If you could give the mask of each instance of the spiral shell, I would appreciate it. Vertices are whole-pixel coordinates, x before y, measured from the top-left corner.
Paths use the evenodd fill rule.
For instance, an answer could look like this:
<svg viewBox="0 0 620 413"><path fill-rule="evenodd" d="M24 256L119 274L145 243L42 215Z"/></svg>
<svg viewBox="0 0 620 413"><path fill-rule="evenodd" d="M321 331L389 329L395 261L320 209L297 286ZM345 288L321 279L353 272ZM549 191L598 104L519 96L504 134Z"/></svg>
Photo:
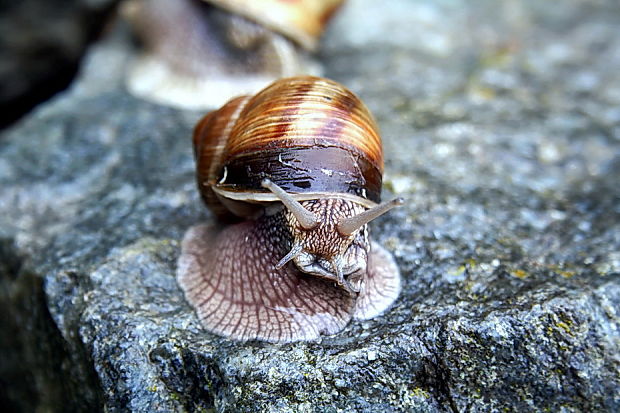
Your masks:
<svg viewBox="0 0 620 413"><path fill-rule="evenodd" d="M215 208L213 190L223 197L243 201L278 201L275 197L261 186L262 179L268 177L287 192L294 193L297 200L324 198L337 194L369 207L379 202L384 164L381 142L377 127L367 108L354 94L335 82L317 77L297 77L278 81L252 97L236 98L217 111L207 115L196 126L194 136L194 148L197 161L197 178L200 190L209 206Z"/></svg>

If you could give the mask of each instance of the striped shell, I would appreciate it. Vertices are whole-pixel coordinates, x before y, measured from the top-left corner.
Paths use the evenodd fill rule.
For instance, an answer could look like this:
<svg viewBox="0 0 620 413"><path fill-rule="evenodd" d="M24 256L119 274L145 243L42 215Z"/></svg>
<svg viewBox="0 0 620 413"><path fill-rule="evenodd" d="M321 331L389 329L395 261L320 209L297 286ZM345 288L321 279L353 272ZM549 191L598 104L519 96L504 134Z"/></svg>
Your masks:
<svg viewBox="0 0 620 413"><path fill-rule="evenodd" d="M314 50L317 46L318 39L322 33L327 22L344 0L202 0L238 14L283 34L307 49Z"/></svg>
<svg viewBox="0 0 620 413"><path fill-rule="evenodd" d="M224 211L218 203L215 193L222 197L240 201L253 202L277 201L273 194L261 187L261 180L267 177L299 200L326 198L336 194L369 207L380 201L383 167L383 156L381 142L376 125L365 105L350 91L333 81L314 77L296 77L279 80L252 97L247 96L234 99L220 109L205 116L196 126L193 139L197 166L197 180L203 198L216 214L221 215Z"/></svg>

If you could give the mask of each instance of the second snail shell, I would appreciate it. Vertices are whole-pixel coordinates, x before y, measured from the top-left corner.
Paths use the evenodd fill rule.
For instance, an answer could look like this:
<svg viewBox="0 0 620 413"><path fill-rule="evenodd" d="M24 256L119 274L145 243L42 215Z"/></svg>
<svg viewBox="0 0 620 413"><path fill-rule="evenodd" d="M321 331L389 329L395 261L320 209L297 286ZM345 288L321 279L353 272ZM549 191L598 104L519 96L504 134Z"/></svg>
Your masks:
<svg viewBox="0 0 620 413"><path fill-rule="evenodd" d="M122 8L123 14L130 22L141 44L141 53L129 66L126 79L128 90L133 94L151 101L187 109L217 108L232 97L247 93L254 93L276 79L297 74L320 74L321 68L308 52L316 50L319 38L327 22L344 0L125 0Z"/></svg>

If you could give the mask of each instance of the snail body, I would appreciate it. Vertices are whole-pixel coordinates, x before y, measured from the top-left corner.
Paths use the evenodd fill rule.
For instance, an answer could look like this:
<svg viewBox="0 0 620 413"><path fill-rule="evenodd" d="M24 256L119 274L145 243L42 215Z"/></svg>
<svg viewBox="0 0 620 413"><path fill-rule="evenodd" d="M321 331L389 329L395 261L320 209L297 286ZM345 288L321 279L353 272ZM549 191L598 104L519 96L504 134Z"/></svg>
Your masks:
<svg viewBox="0 0 620 413"><path fill-rule="evenodd" d="M399 272L390 254L377 243L370 241L367 223L400 203L399 199L379 205L383 167L381 140L375 123L366 107L354 94L335 82L315 77L297 77L277 81L256 95L235 98L218 110L205 116L196 126L193 139L197 167L196 176L202 198L215 215L231 225L223 227L198 226L189 230L183 242L178 275L179 283L207 329L230 338L284 342L310 339L340 331L352 317L364 319L373 317L385 310L397 297L400 286Z"/></svg>
<svg viewBox="0 0 620 413"><path fill-rule="evenodd" d="M320 66L311 58L311 52L316 50L320 36L327 21L344 0L126 0L123 4L122 13L130 23L142 47L142 54L132 62L127 74L126 83L129 91L138 96L156 102L189 109L211 108L220 106L231 97L246 93L254 93L276 79L297 74L319 74Z"/></svg>

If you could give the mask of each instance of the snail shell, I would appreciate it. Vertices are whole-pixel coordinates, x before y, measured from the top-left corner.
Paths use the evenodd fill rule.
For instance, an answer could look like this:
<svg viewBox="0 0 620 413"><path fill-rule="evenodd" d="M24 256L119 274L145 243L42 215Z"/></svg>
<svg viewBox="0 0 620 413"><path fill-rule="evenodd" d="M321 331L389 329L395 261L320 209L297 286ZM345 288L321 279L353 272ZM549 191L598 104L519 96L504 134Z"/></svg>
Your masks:
<svg viewBox="0 0 620 413"><path fill-rule="evenodd" d="M275 342L315 339L321 334L333 334L344 328L351 318L366 319L380 314L396 299L400 288L400 275L392 256L377 243L370 241L367 223L400 203L401 198L379 205L383 167L382 145L375 122L364 104L350 91L333 81L314 77L296 77L277 81L257 94L233 99L217 111L207 114L196 126L193 138L198 186L203 200L221 221L234 223L224 227L202 225L190 229L184 238L177 277L186 297L207 329L218 334L241 340L256 339Z"/></svg>
<svg viewBox="0 0 620 413"><path fill-rule="evenodd" d="M225 9L238 14L263 25L271 28L275 31L286 36L307 49L312 50L316 49L318 41L327 23L333 14L345 0L239 0L202 0L217 5Z"/></svg>
<svg viewBox="0 0 620 413"><path fill-rule="evenodd" d="M130 22L142 45L142 54L130 64L126 80L129 91L138 96L156 102L189 109L211 108L220 106L231 97L246 93L254 93L276 79L297 74L319 74L320 67L307 52L316 50L319 38L330 18L344 0L125 0L121 12Z"/></svg>

